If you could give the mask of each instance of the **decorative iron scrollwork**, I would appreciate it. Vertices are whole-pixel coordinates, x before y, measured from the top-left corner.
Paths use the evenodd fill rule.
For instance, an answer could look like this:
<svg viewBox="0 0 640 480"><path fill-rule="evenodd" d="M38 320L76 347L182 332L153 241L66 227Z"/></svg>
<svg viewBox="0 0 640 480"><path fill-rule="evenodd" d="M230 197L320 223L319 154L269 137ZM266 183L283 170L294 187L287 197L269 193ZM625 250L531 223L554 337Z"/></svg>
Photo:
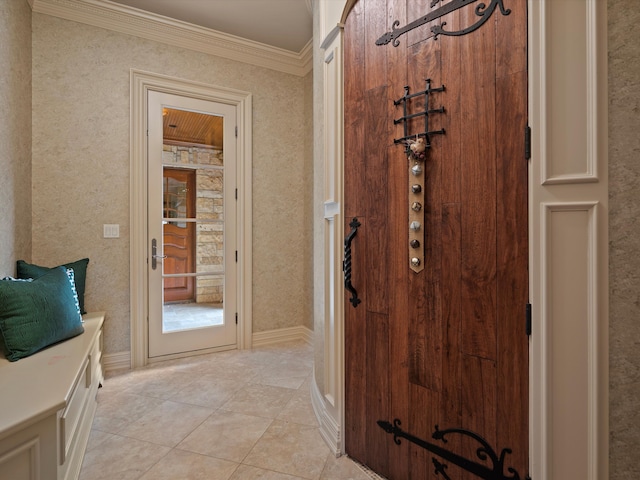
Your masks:
<svg viewBox="0 0 640 480"><path fill-rule="evenodd" d="M439 461L434 457L432 459L435 468L435 472L436 476L441 475L444 479L445 480L451 480L446 471L448 467L447 465L442 463Z"/></svg>
<svg viewBox="0 0 640 480"><path fill-rule="evenodd" d="M402 422L398 419L394 419L392 426L388 421L380 420L376 423L386 432L393 435L393 440L396 445L400 445L403 438L425 449L443 459L484 480L520 480L520 474L513 468L508 466L507 471L510 476L505 473L505 456L513 451L504 447L499 456L484 438L469 430L458 428L440 430L436 424L432 437L446 444L448 435L456 434L470 438L479 443L476 454L479 460L485 461L489 460L492 465L485 465L462 456L443 447L419 438L399 428ZM451 480L446 471L448 466L433 457L436 475L442 475L445 480Z"/></svg>
<svg viewBox="0 0 640 480"><path fill-rule="evenodd" d="M475 9L475 13L480 19L479 21L467 28L457 31L447 31L442 28L447 23L443 21L440 25L432 27L432 31L436 40L438 35L453 36L461 36L472 32L476 30L489 20L498 5L503 16L509 15L512 11L509 9L504 9L503 0L492 0L491 4L487 6L483 3L479 4Z"/></svg>
<svg viewBox="0 0 640 480"><path fill-rule="evenodd" d="M427 23L442 17L459 9L476 2L477 0L454 0L439 8L400 28L398 20L394 21L391 31L384 34L376 41L376 45L385 45L392 42L394 47L399 46L399 37L412 30ZM475 13L480 19L474 24L468 27L458 31L448 31L441 28L447 23L445 22L431 28L432 34L428 37L433 37L437 39L438 35L453 36L461 36L473 32L482 26L490 18L497 7L499 7L502 15L509 15L511 11L505 8L502 0L491 0L491 4L487 5L483 2L476 6ZM435 1L431 3L431 8L438 3Z"/></svg>

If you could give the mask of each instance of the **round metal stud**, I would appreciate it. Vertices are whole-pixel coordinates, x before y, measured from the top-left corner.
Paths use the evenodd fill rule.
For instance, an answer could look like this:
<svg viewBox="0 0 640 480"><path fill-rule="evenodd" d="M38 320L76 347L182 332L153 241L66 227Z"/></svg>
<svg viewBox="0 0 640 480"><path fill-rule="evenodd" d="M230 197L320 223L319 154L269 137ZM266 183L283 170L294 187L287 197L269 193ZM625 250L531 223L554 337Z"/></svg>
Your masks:
<svg viewBox="0 0 640 480"><path fill-rule="evenodd" d="M411 209L416 212L417 212L421 211L422 207L422 204L419 202L413 202L411 206Z"/></svg>
<svg viewBox="0 0 640 480"><path fill-rule="evenodd" d="M415 239L414 239L410 241L410 247L416 249L420 247L420 241Z"/></svg>
<svg viewBox="0 0 640 480"><path fill-rule="evenodd" d="M411 188L412 193L417 194L421 192L422 190L422 186L419 184L413 184Z"/></svg>
<svg viewBox="0 0 640 480"><path fill-rule="evenodd" d="M419 231L421 227L421 223L417 221L412 221L410 225L410 229L415 232Z"/></svg>
<svg viewBox="0 0 640 480"><path fill-rule="evenodd" d="M411 171L414 176L418 176L423 173L422 172L423 170L421 165L417 164L412 167Z"/></svg>
<svg viewBox="0 0 640 480"><path fill-rule="evenodd" d="M414 257L412 258L411 259L411 264L413 267L417 267L420 266L421 262L419 258L415 257Z"/></svg>

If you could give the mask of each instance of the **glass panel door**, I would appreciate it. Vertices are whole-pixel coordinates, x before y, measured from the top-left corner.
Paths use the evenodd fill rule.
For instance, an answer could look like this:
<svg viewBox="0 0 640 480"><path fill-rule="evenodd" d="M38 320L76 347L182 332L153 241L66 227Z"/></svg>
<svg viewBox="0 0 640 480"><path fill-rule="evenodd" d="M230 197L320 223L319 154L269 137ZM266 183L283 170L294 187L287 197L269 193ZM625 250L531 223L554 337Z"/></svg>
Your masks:
<svg viewBox="0 0 640 480"><path fill-rule="evenodd" d="M149 356L178 355L196 351L224 347L236 347L235 289L226 287L236 275L235 257L227 252L235 252L235 194L235 154L235 109L231 106L153 92L149 92L149 235L151 242L149 284ZM183 106L187 99L191 108ZM157 243L154 251L153 240Z"/></svg>

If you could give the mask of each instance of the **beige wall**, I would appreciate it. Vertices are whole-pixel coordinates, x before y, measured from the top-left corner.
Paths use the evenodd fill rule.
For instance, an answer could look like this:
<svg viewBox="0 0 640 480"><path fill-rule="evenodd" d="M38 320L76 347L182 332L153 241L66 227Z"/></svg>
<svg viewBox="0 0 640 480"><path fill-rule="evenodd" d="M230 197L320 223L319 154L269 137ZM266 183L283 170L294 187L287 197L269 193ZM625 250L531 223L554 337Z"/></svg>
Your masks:
<svg viewBox="0 0 640 480"><path fill-rule="evenodd" d="M313 71L307 74L304 79L304 103L305 111L304 138L305 158L309 160L305 162L304 177L307 181L306 185L307 191L307 200L304 204L304 226L301 234L304 247L303 262L304 277L310 282L310 288L305 291L304 312L305 326L313 331L314 326L313 311L314 284L313 280L314 272L314 250L313 246L314 212L313 190L314 186L314 124L315 118L314 113L313 88Z"/></svg>
<svg viewBox="0 0 640 480"><path fill-rule="evenodd" d="M640 3L636 0L608 0L609 96L609 179L610 215L609 219L610 259L610 422L610 480L635 480L640 478L640 464L636 457L640 442L640 133Z"/></svg>
<svg viewBox="0 0 640 480"><path fill-rule="evenodd" d="M15 262L19 259L30 260L31 256L31 38L31 12L26 0L0 0L0 111L2 115L0 126L0 278L7 275L15 275Z"/></svg>
<svg viewBox="0 0 640 480"><path fill-rule="evenodd" d="M130 350L129 297L129 77L131 68L252 92L253 98L253 328L254 332L309 324L307 303L312 291L311 274L306 266L310 252L310 232L305 232L305 212L311 201L311 177L308 173L310 158L304 146L311 129L305 127L305 116L309 114L304 100L306 82L304 78L248 65L40 14L33 14L33 262L55 264L86 256L91 259L88 272L86 305L89 310L106 310L105 335L106 354ZM102 223L120 224L120 239L102 239Z"/></svg>

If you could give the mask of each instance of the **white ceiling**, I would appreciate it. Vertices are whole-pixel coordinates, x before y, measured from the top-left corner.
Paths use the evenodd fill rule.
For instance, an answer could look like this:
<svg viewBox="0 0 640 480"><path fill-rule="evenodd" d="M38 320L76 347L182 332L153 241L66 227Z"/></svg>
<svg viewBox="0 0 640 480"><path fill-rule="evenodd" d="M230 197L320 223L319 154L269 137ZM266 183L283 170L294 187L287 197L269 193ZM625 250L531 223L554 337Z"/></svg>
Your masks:
<svg viewBox="0 0 640 480"><path fill-rule="evenodd" d="M312 37L312 25L311 0L111 0L115 2L196 25L294 52L299 53Z"/></svg>

